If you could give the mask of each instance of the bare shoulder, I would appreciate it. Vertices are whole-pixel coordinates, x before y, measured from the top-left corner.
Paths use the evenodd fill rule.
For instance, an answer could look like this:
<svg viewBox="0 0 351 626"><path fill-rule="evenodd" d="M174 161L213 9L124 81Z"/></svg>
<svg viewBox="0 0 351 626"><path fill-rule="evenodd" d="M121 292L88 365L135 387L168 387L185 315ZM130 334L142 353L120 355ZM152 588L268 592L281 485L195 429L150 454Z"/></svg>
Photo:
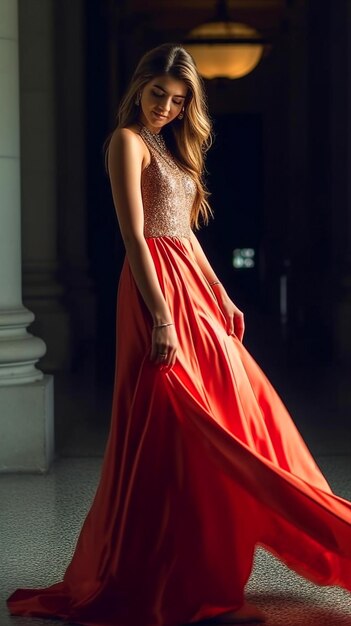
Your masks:
<svg viewBox="0 0 351 626"><path fill-rule="evenodd" d="M143 141L140 136L136 127L131 126L129 127L119 127L114 130L111 136L109 147L109 151L111 155L120 156L129 154L134 159L138 157L144 166L148 159L148 151Z"/></svg>
<svg viewBox="0 0 351 626"><path fill-rule="evenodd" d="M140 137L137 129L131 126L132 127L117 127L113 132L111 136L110 145L129 146L138 146L142 148L144 143Z"/></svg>

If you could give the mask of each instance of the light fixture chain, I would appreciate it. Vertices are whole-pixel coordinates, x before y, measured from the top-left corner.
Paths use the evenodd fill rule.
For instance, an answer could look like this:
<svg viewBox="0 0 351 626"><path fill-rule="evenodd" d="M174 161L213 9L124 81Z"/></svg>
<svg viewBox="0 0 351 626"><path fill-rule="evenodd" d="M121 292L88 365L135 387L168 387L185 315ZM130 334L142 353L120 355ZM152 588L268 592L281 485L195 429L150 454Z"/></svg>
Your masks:
<svg viewBox="0 0 351 626"><path fill-rule="evenodd" d="M216 15L216 20L223 22L228 21L230 20L229 15L229 9L228 5L227 0L217 0Z"/></svg>

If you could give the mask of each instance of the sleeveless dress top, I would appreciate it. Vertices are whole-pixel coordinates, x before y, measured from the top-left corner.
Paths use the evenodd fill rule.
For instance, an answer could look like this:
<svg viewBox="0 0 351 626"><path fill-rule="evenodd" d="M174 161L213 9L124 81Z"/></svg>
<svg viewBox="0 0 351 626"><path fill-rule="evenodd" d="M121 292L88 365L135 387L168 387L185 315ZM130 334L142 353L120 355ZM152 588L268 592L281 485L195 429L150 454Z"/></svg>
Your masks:
<svg viewBox="0 0 351 626"><path fill-rule="evenodd" d="M190 215L196 194L196 184L190 176L180 168L167 148L163 136L159 133L153 133L147 127L142 126L139 133L149 149L151 158L150 164L143 170L141 180L141 187L144 211L144 238L165 236L190 239L191 231Z"/></svg>

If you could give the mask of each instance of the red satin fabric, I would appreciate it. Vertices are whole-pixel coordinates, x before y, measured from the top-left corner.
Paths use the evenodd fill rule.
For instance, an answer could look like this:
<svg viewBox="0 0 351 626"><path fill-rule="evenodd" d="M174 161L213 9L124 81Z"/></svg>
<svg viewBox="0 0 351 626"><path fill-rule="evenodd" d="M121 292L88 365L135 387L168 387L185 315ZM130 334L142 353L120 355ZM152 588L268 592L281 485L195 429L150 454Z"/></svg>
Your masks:
<svg viewBox="0 0 351 626"><path fill-rule="evenodd" d="M333 494L310 454L282 402L260 368L236 336L227 334L223 314L197 263L190 240L167 237L147 238L161 285L175 323L179 341L176 364L167 374L149 361L152 320L134 281L126 258L119 283L117 306L117 356L111 427L99 485L91 508L84 523L73 558L62 581L46 589L18 590L8 599L9 610L16 615L52 616L90 626L178 626L238 608L242 605L244 588L250 574L255 544L263 545L300 574L322 585L339 585L351 591L351 504Z"/></svg>

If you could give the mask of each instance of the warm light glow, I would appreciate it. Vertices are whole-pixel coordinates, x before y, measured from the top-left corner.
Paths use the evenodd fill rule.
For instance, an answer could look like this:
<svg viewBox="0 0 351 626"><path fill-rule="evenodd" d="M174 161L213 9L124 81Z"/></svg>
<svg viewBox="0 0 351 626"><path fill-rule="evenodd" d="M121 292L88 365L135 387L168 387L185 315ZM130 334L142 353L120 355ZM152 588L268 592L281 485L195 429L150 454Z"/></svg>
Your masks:
<svg viewBox="0 0 351 626"><path fill-rule="evenodd" d="M199 71L202 76L209 79L223 77L234 79L247 75L257 66L263 54L263 45L258 42L246 42L240 43L240 39L256 39L259 35L256 30L244 24L232 22L209 22L193 29L188 36L189 40L195 39L200 41L195 43L184 42L184 46L194 58ZM226 40L235 39L237 43L220 43L221 38Z"/></svg>

